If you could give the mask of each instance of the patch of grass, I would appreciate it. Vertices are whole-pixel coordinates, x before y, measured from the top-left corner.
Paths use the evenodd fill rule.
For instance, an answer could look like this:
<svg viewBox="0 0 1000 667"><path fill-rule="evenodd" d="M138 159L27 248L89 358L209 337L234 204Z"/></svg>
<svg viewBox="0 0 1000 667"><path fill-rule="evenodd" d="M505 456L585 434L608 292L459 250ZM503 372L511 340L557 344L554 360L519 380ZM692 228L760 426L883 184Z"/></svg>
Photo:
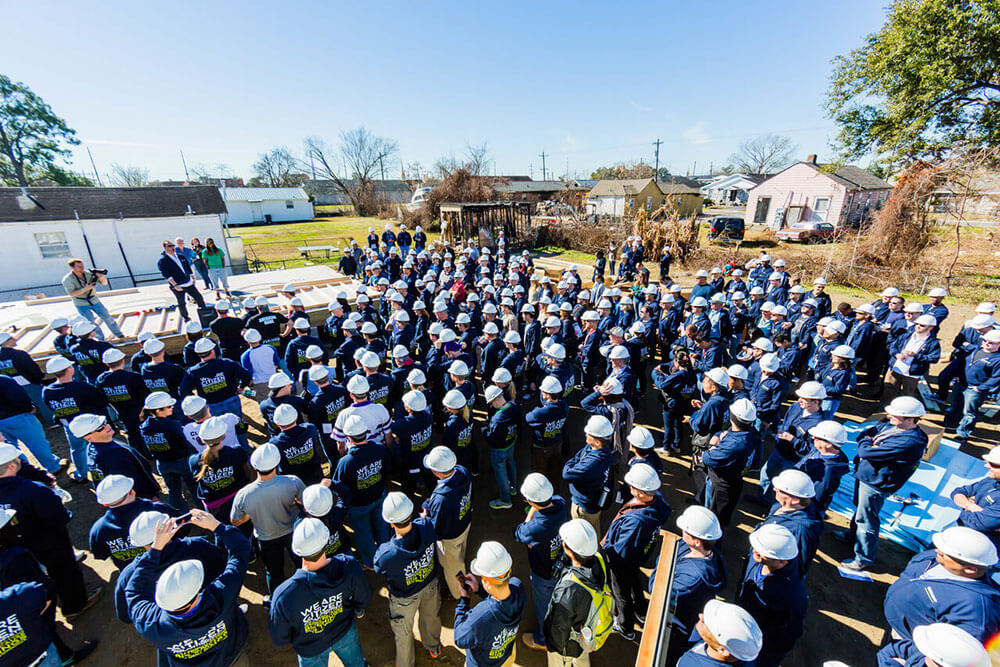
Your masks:
<svg viewBox="0 0 1000 667"><path fill-rule="evenodd" d="M581 264L592 265L596 258L594 254L573 250L569 250L555 246L542 246L531 249L531 252L541 255Z"/></svg>

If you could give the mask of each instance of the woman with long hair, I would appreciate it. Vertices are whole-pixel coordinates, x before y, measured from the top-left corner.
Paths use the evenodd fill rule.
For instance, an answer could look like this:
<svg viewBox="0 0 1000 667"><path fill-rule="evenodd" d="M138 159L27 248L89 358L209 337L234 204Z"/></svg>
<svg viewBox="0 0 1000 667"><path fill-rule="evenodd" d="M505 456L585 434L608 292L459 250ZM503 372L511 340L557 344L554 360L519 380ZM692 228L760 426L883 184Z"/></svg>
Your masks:
<svg viewBox="0 0 1000 667"><path fill-rule="evenodd" d="M190 241L189 247L193 255L192 265L205 284L205 289L212 289L213 285L206 263L203 257L203 253L205 248L198 237L193 237ZM219 283L214 283L217 289Z"/></svg>
<svg viewBox="0 0 1000 667"><path fill-rule="evenodd" d="M173 417L174 407L177 401L165 392L157 391L149 394L146 398L140 416L140 433L152 458L156 461L157 470L168 488L168 504L179 510L185 510L188 506L183 497L182 485L186 485L193 498L197 495L195 482L188 465L189 456L195 452L183 431L180 421Z"/></svg>
<svg viewBox="0 0 1000 667"><path fill-rule="evenodd" d="M215 289L217 298L221 297L219 293L223 291L227 297L231 297L228 283L226 257L222 250L216 246L213 238L207 238L205 247L200 251L200 255L202 262L207 268L207 272Z"/></svg>
<svg viewBox="0 0 1000 667"><path fill-rule="evenodd" d="M216 417L211 417L202 424L198 432L198 437L205 446L205 449L189 458L189 465L196 484L196 495L206 510L220 521L229 521L230 512L234 498L237 492L250 481L248 454L241 448L222 445L227 429L227 424Z"/></svg>

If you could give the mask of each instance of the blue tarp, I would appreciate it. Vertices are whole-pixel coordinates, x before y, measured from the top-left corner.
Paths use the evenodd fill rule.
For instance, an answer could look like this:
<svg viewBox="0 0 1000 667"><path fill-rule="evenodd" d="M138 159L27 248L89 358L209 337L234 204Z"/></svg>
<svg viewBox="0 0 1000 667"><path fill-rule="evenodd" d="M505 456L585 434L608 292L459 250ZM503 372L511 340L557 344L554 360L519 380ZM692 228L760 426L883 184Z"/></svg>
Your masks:
<svg viewBox="0 0 1000 667"><path fill-rule="evenodd" d="M913 551L920 551L931 546L930 536L953 524L960 512L950 499L951 493L956 488L986 476L986 466L982 460L959 451L959 443L943 437L939 450L929 462L921 462L917 470L900 490L886 501L881 514L881 535ZM830 506L831 510L848 518L854 515L853 491L855 482L853 474L848 473L843 478ZM850 440L843 447L844 453L852 462L857 450L856 441L858 433L874 423L845 422ZM912 504L904 504L902 499L913 499Z"/></svg>

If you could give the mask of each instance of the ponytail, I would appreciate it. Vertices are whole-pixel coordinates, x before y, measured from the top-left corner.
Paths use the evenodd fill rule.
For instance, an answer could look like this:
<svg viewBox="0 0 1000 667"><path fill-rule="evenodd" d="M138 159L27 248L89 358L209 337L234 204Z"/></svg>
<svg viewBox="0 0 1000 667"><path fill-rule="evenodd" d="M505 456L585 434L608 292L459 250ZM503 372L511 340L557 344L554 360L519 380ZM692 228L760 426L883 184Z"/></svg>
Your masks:
<svg viewBox="0 0 1000 667"><path fill-rule="evenodd" d="M461 416L467 423L471 423L471 410L467 403L459 412Z"/></svg>
<svg viewBox="0 0 1000 667"><path fill-rule="evenodd" d="M199 469L194 478L196 481L200 482L211 468L219 461L219 450L222 447L218 447L222 441L221 437L218 441L206 443L206 447L202 452L199 461Z"/></svg>

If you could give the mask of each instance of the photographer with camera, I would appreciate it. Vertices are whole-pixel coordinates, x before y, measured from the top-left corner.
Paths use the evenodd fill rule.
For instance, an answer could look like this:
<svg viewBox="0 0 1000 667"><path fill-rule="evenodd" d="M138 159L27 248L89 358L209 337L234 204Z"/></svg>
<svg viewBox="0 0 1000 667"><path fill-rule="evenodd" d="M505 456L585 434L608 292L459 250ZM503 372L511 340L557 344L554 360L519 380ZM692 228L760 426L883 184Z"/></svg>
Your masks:
<svg viewBox="0 0 1000 667"><path fill-rule="evenodd" d="M63 277L62 284L67 294L72 297L73 304L79 314L97 327L97 335L103 340L103 334L100 327L95 320L98 316L109 329L115 338L120 339L125 337L115 321L97 296L97 284L108 285L107 269L85 269L83 259L73 258L68 261L68 266L72 270Z"/></svg>

